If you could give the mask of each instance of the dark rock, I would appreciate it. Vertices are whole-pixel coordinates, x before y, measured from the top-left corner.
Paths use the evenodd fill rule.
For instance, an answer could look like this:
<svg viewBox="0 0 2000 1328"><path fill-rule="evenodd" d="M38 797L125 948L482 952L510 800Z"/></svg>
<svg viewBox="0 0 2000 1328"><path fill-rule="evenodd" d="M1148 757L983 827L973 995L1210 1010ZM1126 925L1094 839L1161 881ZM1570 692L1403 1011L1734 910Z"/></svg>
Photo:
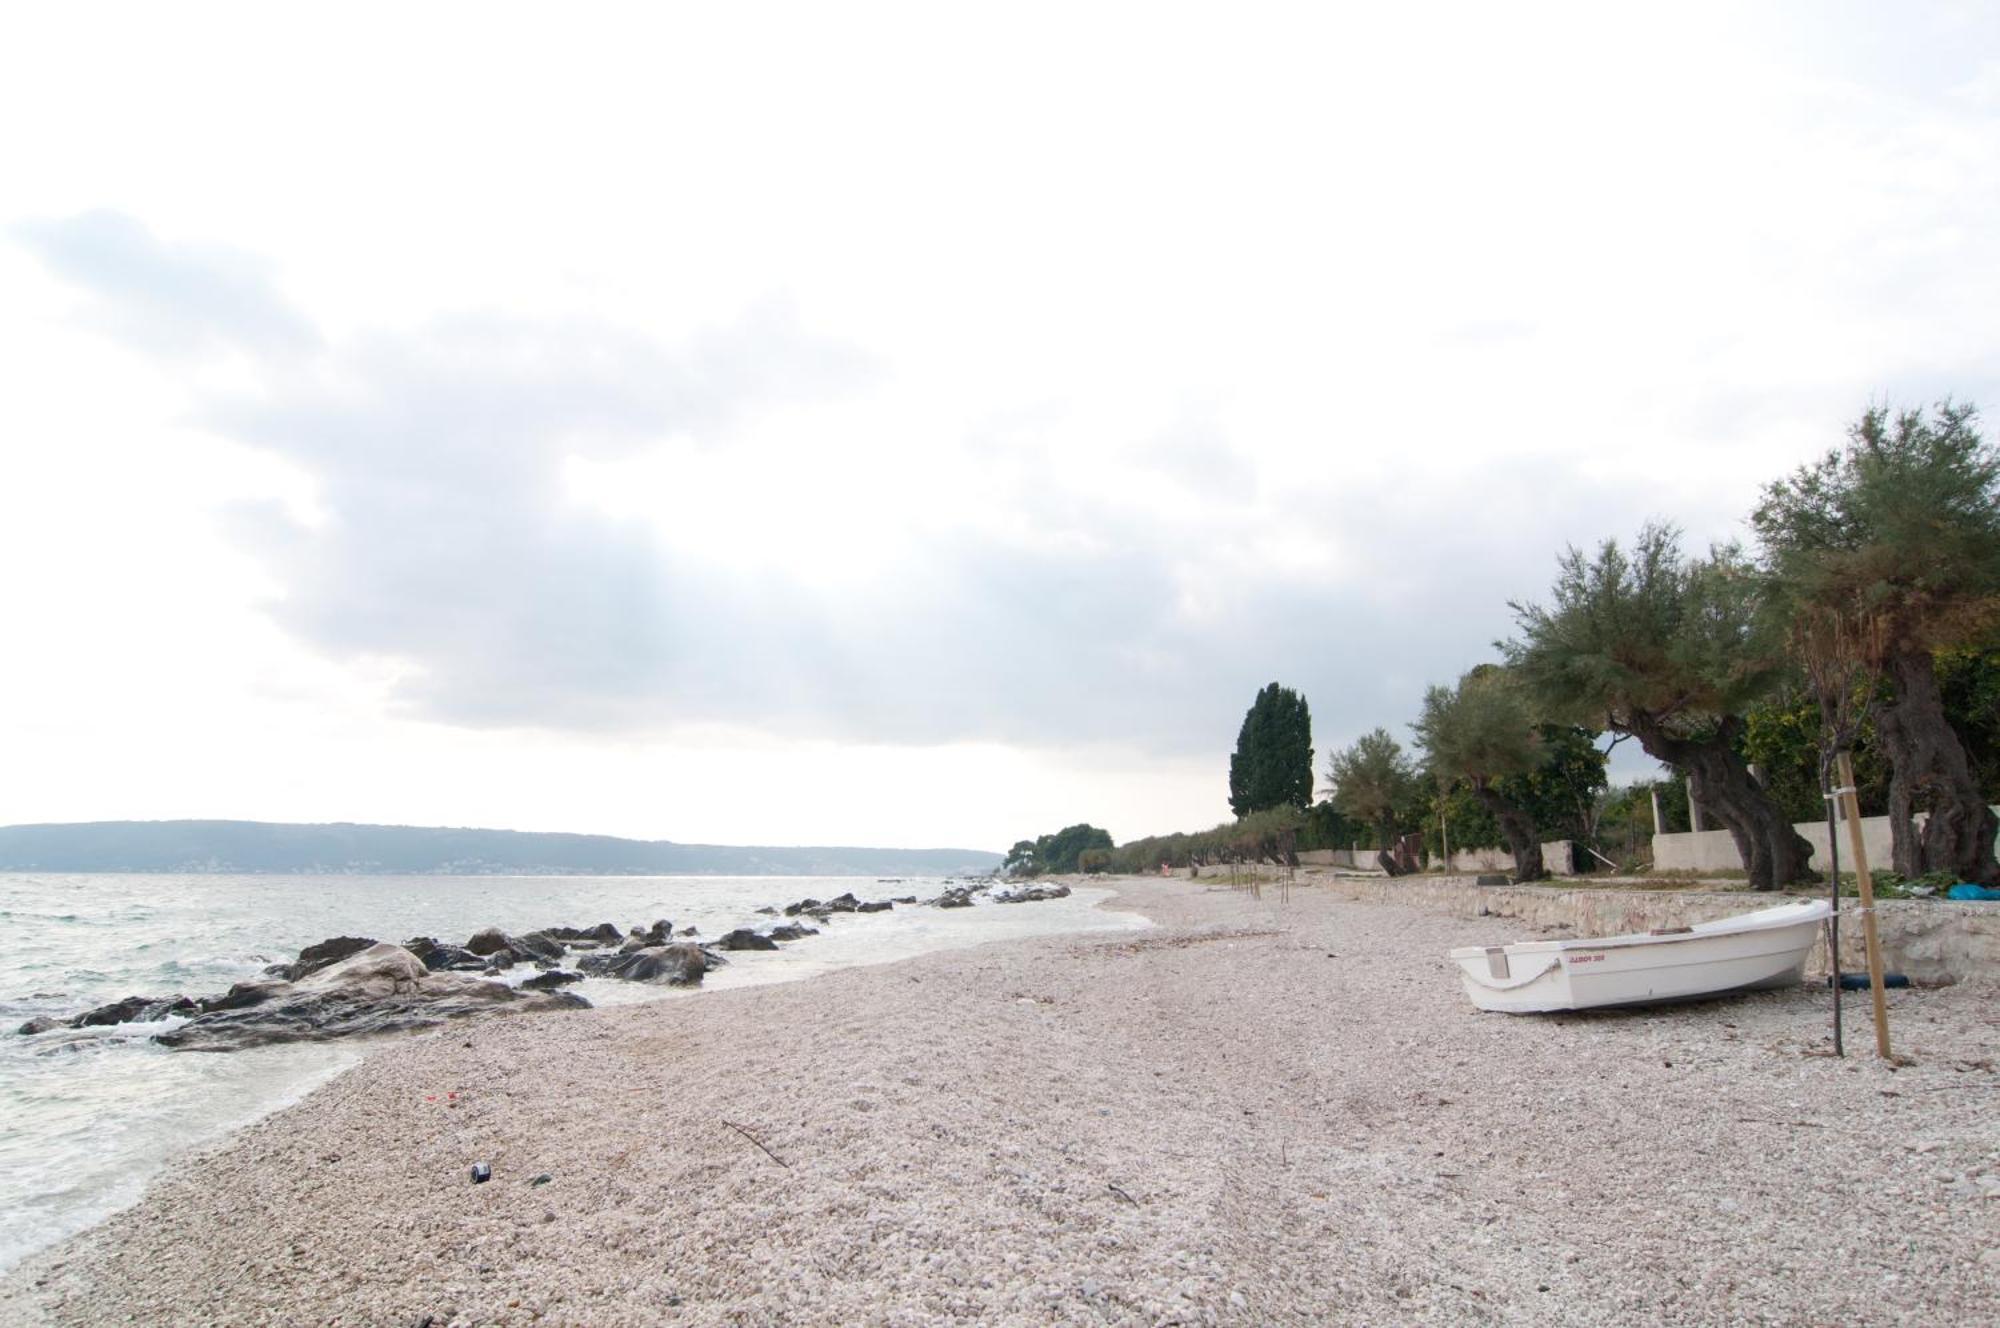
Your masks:
<svg viewBox="0 0 2000 1328"><path fill-rule="evenodd" d="M778 948L776 941L751 929L739 928L724 935L716 944L718 948L727 951L760 950L774 950Z"/></svg>
<svg viewBox="0 0 2000 1328"><path fill-rule="evenodd" d="M794 941L809 936L819 934L819 929L795 923L784 923L773 926L767 934L773 941Z"/></svg>
<svg viewBox="0 0 2000 1328"><path fill-rule="evenodd" d="M861 913L871 913L891 910L894 902L885 900L860 903L855 911Z"/></svg>
<svg viewBox="0 0 2000 1328"><path fill-rule="evenodd" d="M485 960L464 948L439 942L430 937L418 937L404 942L403 947L416 955L430 971L483 969Z"/></svg>
<svg viewBox="0 0 2000 1328"><path fill-rule="evenodd" d="M624 954L634 953L642 949L649 948L648 943L644 936L635 932L623 942L617 953Z"/></svg>
<svg viewBox="0 0 2000 1328"><path fill-rule="evenodd" d="M291 984L285 980L267 978L233 984L224 995L204 999L197 1004L203 1013L250 1008L260 1004L289 989Z"/></svg>
<svg viewBox="0 0 2000 1328"><path fill-rule="evenodd" d="M281 983L248 1008L216 1008L213 1004L181 1026L153 1039L174 1049L227 1050L287 1041L320 1040L433 1027L451 1019L492 1011L528 1011L588 1008L588 1002L570 992L524 992L464 975L429 971L414 954L395 945L376 945L294 984Z"/></svg>
<svg viewBox="0 0 2000 1328"><path fill-rule="evenodd" d="M137 1021L144 1011L153 1006L163 1004L159 999L140 996L129 996L119 1001L93 1009L71 1020L69 1025L73 1028L108 1026Z"/></svg>
<svg viewBox="0 0 2000 1328"><path fill-rule="evenodd" d="M508 936L497 927L487 927L474 934L468 941L465 948L473 954L481 956L488 956L510 948Z"/></svg>
<svg viewBox="0 0 2000 1328"><path fill-rule="evenodd" d="M929 902L938 908L956 908L972 906L971 892L963 888L952 888L945 891Z"/></svg>
<svg viewBox="0 0 2000 1328"><path fill-rule="evenodd" d="M532 961L536 960L561 961L565 951L563 941L546 930L537 930L516 938L510 938L516 961Z"/></svg>
<svg viewBox="0 0 2000 1328"><path fill-rule="evenodd" d="M696 985L712 965L711 958L701 947L685 943L675 943L662 946L644 948L630 953L599 953L583 956L577 965L584 973L635 981L674 985Z"/></svg>
<svg viewBox="0 0 2000 1328"><path fill-rule="evenodd" d="M642 929L635 927L629 934L631 939L640 940L642 948L653 948L670 943L673 935L673 925L670 920L660 919L653 922L650 927Z"/></svg>
<svg viewBox="0 0 2000 1328"><path fill-rule="evenodd" d="M602 922L590 931L589 937L601 945L615 945L621 941L623 934L614 924L607 922Z"/></svg>
<svg viewBox="0 0 2000 1328"><path fill-rule="evenodd" d="M698 935L698 927L691 925L681 929L676 933L678 936L685 937Z"/></svg>
<svg viewBox="0 0 2000 1328"><path fill-rule="evenodd" d="M761 915L772 916L778 916L779 912L776 908L767 906L756 909L755 912Z"/></svg>
<svg viewBox="0 0 2000 1328"><path fill-rule="evenodd" d="M850 891L824 903L824 907L830 912L854 912L859 910L860 903Z"/></svg>
<svg viewBox="0 0 2000 1328"><path fill-rule="evenodd" d="M992 895L995 903L1021 903L1068 897L1071 892L1067 885L1045 885L1043 886L1022 886L1010 892L1003 892Z"/></svg>
<svg viewBox="0 0 2000 1328"><path fill-rule="evenodd" d="M912 905L918 903L918 898L914 895L898 897L893 898L893 903Z"/></svg>
<svg viewBox="0 0 2000 1328"><path fill-rule="evenodd" d="M516 961L511 951L503 950L489 955L486 959L482 970L489 974L500 972L513 967Z"/></svg>
<svg viewBox="0 0 2000 1328"><path fill-rule="evenodd" d="M789 917L795 917L805 912L811 912L822 908L821 901L809 897L785 907L784 914Z"/></svg>
<svg viewBox="0 0 2000 1328"><path fill-rule="evenodd" d="M38 1016L28 1020L19 1026L16 1031L18 1035L33 1035L66 1026L65 1021L53 1016Z"/></svg>
<svg viewBox="0 0 2000 1328"><path fill-rule="evenodd" d="M341 936L327 939L301 950L296 961L285 967L281 975L292 981L297 981L376 944L376 939L350 936Z"/></svg>
<svg viewBox="0 0 2000 1328"><path fill-rule="evenodd" d="M543 972L519 984L523 989L538 991L551 991L563 986L582 980L583 974L559 969Z"/></svg>

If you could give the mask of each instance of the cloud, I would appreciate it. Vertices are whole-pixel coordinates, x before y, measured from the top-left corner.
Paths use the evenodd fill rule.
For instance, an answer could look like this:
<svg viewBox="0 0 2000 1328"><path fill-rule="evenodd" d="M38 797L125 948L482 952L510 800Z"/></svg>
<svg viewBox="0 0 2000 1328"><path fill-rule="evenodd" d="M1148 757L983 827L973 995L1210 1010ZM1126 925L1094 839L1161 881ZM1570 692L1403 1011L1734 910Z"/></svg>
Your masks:
<svg viewBox="0 0 2000 1328"><path fill-rule="evenodd" d="M62 219L16 223L13 236L53 271L92 296L94 320L115 336L150 352L184 357L238 349L262 355L307 352L318 346L319 337L309 322L273 289L267 266L251 256L224 248L168 244L130 216L102 209Z"/></svg>
<svg viewBox="0 0 2000 1328"><path fill-rule="evenodd" d="M1380 724L1398 733L1428 683L1454 678L1510 629L1506 601L1544 588L1561 545L1636 527L1657 491L1579 473L1556 457L1455 455L1448 463L1397 442L1408 434L1397 402L1353 414L1354 443L1270 459L1236 439L1225 411L1192 408L1119 436L1120 421L1049 404L952 435L898 429L870 355L808 332L785 301L769 301L674 345L604 320L459 315L330 343L282 299L254 259L160 242L133 219L100 213L24 233L48 266L90 291L112 324L164 354L223 346L259 358L253 394L200 386L195 417L216 433L290 462L313 480L313 520L264 503L239 510L233 531L283 587L270 614L315 652L387 671L405 712L454 726L630 736L719 723L793 737L919 745L978 740L1043 747L1110 744L1166 755L1225 751L1256 688L1275 678L1306 692L1321 752ZM578 465L599 477L596 490L578 492Z"/></svg>

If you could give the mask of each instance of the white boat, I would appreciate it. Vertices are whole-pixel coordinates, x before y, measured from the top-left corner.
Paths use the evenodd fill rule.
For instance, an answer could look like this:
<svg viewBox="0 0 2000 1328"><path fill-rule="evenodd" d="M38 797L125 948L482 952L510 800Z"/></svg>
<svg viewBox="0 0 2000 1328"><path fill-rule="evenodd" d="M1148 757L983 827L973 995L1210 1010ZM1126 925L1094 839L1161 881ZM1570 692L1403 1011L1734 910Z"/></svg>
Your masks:
<svg viewBox="0 0 2000 1328"><path fill-rule="evenodd" d="M1745 990L1787 986L1802 981L1805 960L1832 908L1824 899L1797 902L1686 927L1625 935L1453 949L1448 956L1458 964L1468 996L1480 1010L1522 1013L1580 1009L1684 1000Z"/></svg>

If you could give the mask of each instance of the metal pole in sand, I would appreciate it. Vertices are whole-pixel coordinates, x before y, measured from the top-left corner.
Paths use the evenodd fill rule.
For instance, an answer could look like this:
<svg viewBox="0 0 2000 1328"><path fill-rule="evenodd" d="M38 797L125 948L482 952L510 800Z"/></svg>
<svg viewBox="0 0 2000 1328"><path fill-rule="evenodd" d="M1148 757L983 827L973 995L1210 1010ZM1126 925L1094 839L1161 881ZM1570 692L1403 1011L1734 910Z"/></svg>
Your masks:
<svg viewBox="0 0 2000 1328"><path fill-rule="evenodd" d="M1833 790L1832 763L1830 759L1822 759L1823 800L1826 804L1831 869L1830 874L1831 912L1828 920L1829 932L1829 964L1833 994L1833 1037L1835 1056L1844 1057L1841 969L1839 950L1840 873L1837 824L1839 801Z"/></svg>
<svg viewBox="0 0 2000 1328"><path fill-rule="evenodd" d="M1891 1052L1878 930L1875 914L1871 872L1867 860L1852 764L1849 754L1843 751L1835 756L1840 787L1835 790L1842 799L1843 813L1848 822L1850 846L1853 851L1862 912L1864 936L1873 1008L1878 1056L1890 1060Z"/></svg>

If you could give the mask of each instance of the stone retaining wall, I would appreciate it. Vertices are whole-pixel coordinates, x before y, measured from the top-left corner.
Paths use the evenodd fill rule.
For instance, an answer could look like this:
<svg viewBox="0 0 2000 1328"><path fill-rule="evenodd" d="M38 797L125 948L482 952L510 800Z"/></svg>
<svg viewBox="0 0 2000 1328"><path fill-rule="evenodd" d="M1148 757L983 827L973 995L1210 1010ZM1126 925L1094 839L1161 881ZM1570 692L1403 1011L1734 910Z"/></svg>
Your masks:
<svg viewBox="0 0 2000 1328"><path fill-rule="evenodd" d="M1535 929L1566 927L1577 936L1603 936L1705 922L1796 898L1743 892L1717 893L1506 886L1480 887L1461 877L1409 877L1378 880L1343 878L1323 880L1327 888L1359 900L1400 904L1462 917L1495 917L1495 944L1535 938ZM1886 968L1919 983L1951 983L1971 979L2000 980L2000 904L1925 900L1882 900L1877 912ZM1842 967L1850 972L1865 970L1861 920L1847 915L1841 922ZM1808 972L1820 976L1828 972L1823 937L1808 959ZM1859 901L1843 900L1844 907L1856 907Z"/></svg>

